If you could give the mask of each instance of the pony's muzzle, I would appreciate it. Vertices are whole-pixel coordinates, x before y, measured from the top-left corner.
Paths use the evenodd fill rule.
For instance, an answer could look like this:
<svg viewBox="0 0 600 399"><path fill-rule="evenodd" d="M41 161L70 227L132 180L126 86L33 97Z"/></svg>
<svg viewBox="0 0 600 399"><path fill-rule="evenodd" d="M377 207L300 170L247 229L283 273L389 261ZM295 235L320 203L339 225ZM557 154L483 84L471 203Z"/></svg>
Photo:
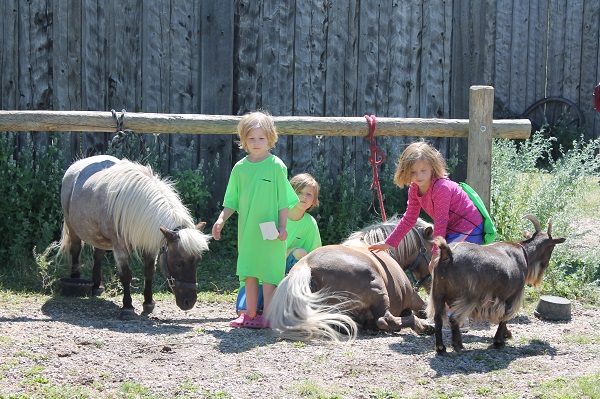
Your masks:
<svg viewBox="0 0 600 399"><path fill-rule="evenodd" d="M177 306L182 310L189 310L193 308L197 300L197 293L196 289L178 287L177 285L172 286L172 291L175 296Z"/></svg>

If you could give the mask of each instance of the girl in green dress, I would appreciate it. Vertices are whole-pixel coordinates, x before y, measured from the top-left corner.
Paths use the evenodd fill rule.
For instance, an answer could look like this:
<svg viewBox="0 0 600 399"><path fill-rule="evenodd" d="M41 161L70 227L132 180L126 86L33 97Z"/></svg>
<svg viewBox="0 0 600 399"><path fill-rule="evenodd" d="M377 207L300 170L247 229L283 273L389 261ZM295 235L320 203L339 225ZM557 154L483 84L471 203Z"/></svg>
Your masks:
<svg viewBox="0 0 600 399"><path fill-rule="evenodd" d="M238 125L237 130L240 140L240 147L249 154L234 165L229 179L223 203L224 207L213 227L212 232L214 239L219 240L225 223L234 212L238 212L238 255L236 273L246 288L247 311L229 324L233 327L268 328L268 321L257 313L259 280L263 282L264 308L266 310L275 289L284 276L285 270L288 208L298 203L298 198L287 178L287 167L281 160L270 152L277 141L277 134L272 117L267 112L258 111L244 115ZM273 222L277 228L278 236L274 239L263 239L260 223Z"/></svg>
<svg viewBox="0 0 600 399"><path fill-rule="evenodd" d="M289 207L287 229L288 231L285 274L287 275L291 269L303 256L322 245L320 234L317 223L313 216L307 212L319 205L318 196L320 187L314 177L307 173L301 173L293 177L290 182L298 197L299 202L296 205ZM238 316L247 312L245 285L242 285L239 290L236 302L236 312ZM259 287L258 304L257 308L259 313L263 310L264 304L262 285Z"/></svg>

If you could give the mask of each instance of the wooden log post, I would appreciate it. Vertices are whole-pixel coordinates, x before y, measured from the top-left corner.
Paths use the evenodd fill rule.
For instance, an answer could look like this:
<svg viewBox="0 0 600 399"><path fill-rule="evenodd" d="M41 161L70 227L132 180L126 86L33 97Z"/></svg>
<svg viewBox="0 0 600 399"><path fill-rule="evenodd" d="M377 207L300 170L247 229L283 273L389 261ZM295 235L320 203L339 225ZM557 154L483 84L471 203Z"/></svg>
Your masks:
<svg viewBox="0 0 600 399"><path fill-rule="evenodd" d="M116 132L116 121L110 112L86 111L12 111L0 110L0 131L63 131ZM236 134L236 128L241 116L190 114L132 113L126 112L123 121L123 129L130 130L140 133L208 134ZM364 117L322 117L300 116L273 116L278 132L283 135L326 136L349 136L364 137L368 132L368 126ZM440 137L469 138L469 119L401 118L378 117L375 136ZM494 138L524 139L529 137L532 123L527 119L493 120ZM116 113L121 116L121 112Z"/></svg>
<svg viewBox="0 0 600 399"><path fill-rule="evenodd" d="M492 138L524 139L530 137L531 125L529 119L493 120L494 89L490 86L471 86L470 93L469 119L405 118L377 117L377 129L374 136L416 136L468 138L467 181L478 193L489 210L490 204L491 166ZM117 127L115 116L110 112L80 111L10 111L0 110L0 131L62 131L115 132ZM190 114L126 113L123 119L122 128L140 133L209 134L236 134L236 128L241 116ZM321 117L299 116L274 116L278 132L283 135L332 136L365 136L368 131L367 124L364 117Z"/></svg>
<svg viewBox="0 0 600 399"><path fill-rule="evenodd" d="M494 93L493 87L489 86L471 86L470 90L469 111L468 161L467 170L467 182L480 196L489 211L491 198L491 175L492 153L492 140L494 133L493 115Z"/></svg>

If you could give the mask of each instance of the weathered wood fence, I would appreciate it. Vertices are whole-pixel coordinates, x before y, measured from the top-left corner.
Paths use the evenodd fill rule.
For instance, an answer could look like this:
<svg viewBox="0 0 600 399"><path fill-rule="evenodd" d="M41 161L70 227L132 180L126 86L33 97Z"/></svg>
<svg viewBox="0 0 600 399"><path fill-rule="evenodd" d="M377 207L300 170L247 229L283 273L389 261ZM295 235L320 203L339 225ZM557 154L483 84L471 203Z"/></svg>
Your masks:
<svg viewBox="0 0 600 399"><path fill-rule="evenodd" d="M490 201L491 163L492 137L520 139L529 137L531 126L529 119L492 121L494 89L488 86L475 86L471 88L469 120L402 118L378 118L376 136L419 136L468 138L469 150L467 164L467 180L480 195L489 209ZM112 112L73 111L0 111L0 131L63 131L67 130L93 132L111 132L115 130L115 119ZM231 134L236 132L236 127L241 117L216 115L130 113L122 121L122 128L142 133L147 133L159 131L167 133L190 134ZM275 122L279 133L285 135L358 136L364 136L365 118L287 116L275 116Z"/></svg>
<svg viewBox="0 0 600 399"><path fill-rule="evenodd" d="M0 3L0 110L104 111L126 109L125 124L137 113L180 115L235 115L261 108L279 116L352 117L374 114L379 118L436 118L452 120L469 118L470 86L493 85L496 96L517 116L541 97L560 96L573 101L586 113L586 138L600 136L600 114L593 110L592 88L600 79L600 8L597 0L455 0L439 2L428 0L324 0L306 1L274 0L191 1L7 0ZM334 176L344 170L353 170L359 183L368 171L368 142L358 136L338 136L315 140L313 135L283 135L275 149L293 174L309 170L314 159L322 159ZM240 154L232 134L170 134L159 137L164 131L152 131L168 149L165 173L169 173L193 145L191 168L219 160L213 202L221 200L228 174ZM68 130L59 134L67 160L105 151L112 134ZM431 138L432 143L448 158L460 160L453 174L458 181L467 178L463 162L469 154L466 138ZM388 160L382 167L389 168L410 138L381 136L377 145L386 147ZM48 145L48 133L35 133L36 145Z"/></svg>

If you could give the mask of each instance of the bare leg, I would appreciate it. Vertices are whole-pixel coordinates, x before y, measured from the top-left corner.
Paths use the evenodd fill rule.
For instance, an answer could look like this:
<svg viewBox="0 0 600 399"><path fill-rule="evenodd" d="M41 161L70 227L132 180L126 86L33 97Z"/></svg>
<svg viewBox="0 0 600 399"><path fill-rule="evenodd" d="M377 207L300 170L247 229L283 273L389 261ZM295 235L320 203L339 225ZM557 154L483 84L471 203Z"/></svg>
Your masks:
<svg viewBox="0 0 600 399"><path fill-rule="evenodd" d="M246 291L246 295L247 315L252 318L256 317L257 313L259 286L258 279L254 277L246 277L245 283ZM266 308L266 299L265 301L265 310ZM264 291L264 285L263 288Z"/></svg>
<svg viewBox="0 0 600 399"><path fill-rule="evenodd" d="M263 282L263 292L264 304L263 315L264 313L265 315L269 305L274 293L276 287L275 285Z"/></svg>

